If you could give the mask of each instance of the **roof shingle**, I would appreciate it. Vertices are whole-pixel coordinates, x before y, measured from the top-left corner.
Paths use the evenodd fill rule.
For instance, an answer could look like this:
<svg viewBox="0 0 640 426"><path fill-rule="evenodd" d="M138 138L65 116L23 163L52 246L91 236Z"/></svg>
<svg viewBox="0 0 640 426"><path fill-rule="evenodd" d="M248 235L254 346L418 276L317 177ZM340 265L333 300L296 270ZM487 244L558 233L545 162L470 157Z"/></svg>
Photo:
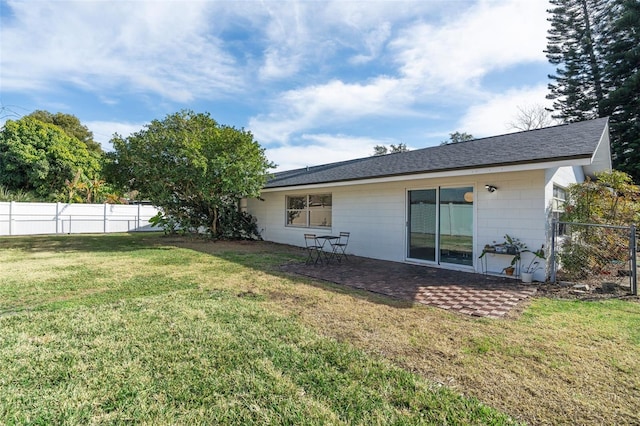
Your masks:
<svg viewBox="0 0 640 426"><path fill-rule="evenodd" d="M596 150L608 123L607 117L592 120L473 140L459 143L379 156L375 156L275 173L264 188L273 188L344 181L466 169L587 158L591 158Z"/></svg>

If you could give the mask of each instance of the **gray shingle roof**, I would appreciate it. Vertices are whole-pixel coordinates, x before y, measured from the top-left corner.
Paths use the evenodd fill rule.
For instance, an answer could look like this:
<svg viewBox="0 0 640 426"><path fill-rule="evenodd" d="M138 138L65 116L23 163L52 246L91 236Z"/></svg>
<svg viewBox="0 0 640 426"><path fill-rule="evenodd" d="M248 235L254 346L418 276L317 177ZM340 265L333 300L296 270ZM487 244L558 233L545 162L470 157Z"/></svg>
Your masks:
<svg viewBox="0 0 640 426"><path fill-rule="evenodd" d="M459 143L379 156L375 156L281 172L274 174L265 187L274 188L404 175L509 165L513 165L575 159L591 158L596 150L608 123L607 117L581 122L473 140Z"/></svg>

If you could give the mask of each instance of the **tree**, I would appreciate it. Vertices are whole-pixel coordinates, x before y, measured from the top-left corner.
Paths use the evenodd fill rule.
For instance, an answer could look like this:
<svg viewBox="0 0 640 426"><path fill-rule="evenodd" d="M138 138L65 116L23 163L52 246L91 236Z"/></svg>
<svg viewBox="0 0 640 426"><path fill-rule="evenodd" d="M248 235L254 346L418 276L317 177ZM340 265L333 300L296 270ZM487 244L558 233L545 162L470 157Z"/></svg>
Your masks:
<svg viewBox="0 0 640 426"><path fill-rule="evenodd" d="M548 85L550 92L546 98L554 100L553 107L559 114L555 117L567 122L573 122L605 116L603 101L604 95L602 76L602 51L605 46L598 44L602 39L603 28L608 7L609 0L550 0L554 8L548 11L552 14L546 53L550 63L557 66L555 75L548 75L553 82Z"/></svg>
<svg viewBox="0 0 640 426"><path fill-rule="evenodd" d="M56 197L56 201L68 203L98 203L121 204L127 201L117 193L111 185L101 178L95 177L92 180L82 173L82 169L78 171L72 180L65 180L65 191Z"/></svg>
<svg viewBox="0 0 640 426"><path fill-rule="evenodd" d="M507 124L512 129L523 131L527 131L547 127L556 124L557 120L553 118L550 111L540 104L533 104L535 105L523 106L517 106L518 112L512 121Z"/></svg>
<svg viewBox="0 0 640 426"><path fill-rule="evenodd" d="M61 194L65 193L65 182L72 179L79 172L92 179L100 173L100 164L96 158L88 152L85 144L68 135L57 126L43 122L32 117L27 116L15 121L8 120L0 132L0 184L12 191L20 190L28 192L34 192L39 198L55 199Z"/></svg>
<svg viewBox="0 0 640 426"><path fill-rule="evenodd" d="M28 115L28 116L39 120L45 123L53 124L59 127L70 137L74 137L86 145L87 149L91 152L102 156L103 151L99 143L93 139L93 133L85 126L84 126L76 116L59 112L55 114L42 110L37 110Z"/></svg>
<svg viewBox="0 0 640 426"><path fill-rule="evenodd" d="M640 218L640 188L632 183L632 178L628 174L618 171L597 174L595 181L588 179L584 182L570 185L567 192L567 198L561 220L572 223L569 227L570 233L563 238L559 254L563 271L571 279L580 279L594 273L610 274L611 265L621 264L629 260L628 231L607 225L627 226L633 223L637 223ZM601 224L607 226L589 226L583 224Z"/></svg>
<svg viewBox="0 0 640 426"><path fill-rule="evenodd" d="M111 155L113 162L110 169L115 180L129 189L140 191L140 195L162 209L169 219L178 223L182 229L197 230L203 226L214 237L235 237L248 235L240 229L242 224L252 225L247 215L238 212L237 203L241 198L258 196L267 179L267 171L274 166L264 155L264 151L254 139L250 132L219 124L207 114L185 110L166 117L161 121L154 120L142 130L126 138L116 135L112 140L115 152Z"/></svg>
<svg viewBox="0 0 640 426"><path fill-rule="evenodd" d="M562 216L563 221L582 223L590 223L627 226L640 220L640 187L634 185L631 176L623 172L614 170L597 174L595 181L588 179L584 182L570 185L568 189L565 210Z"/></svg>
<svg viewBox="0 0 640 426"><path fill-rule="evenodd" d="M558 66L556 76L549 76L554 82L549 85L550 93L547 98L554 99L554 107L560 112L557 117L569 122L599 117L609 116L613 166L630 174L634 180L640 181L640 50L640 3L636 0L550 0L555 7L550 10L552 27L548 36L547 56L550 62Z"/></svg>
<svg viewBox="0 0 640 426"><path fill-rule="evenodd" d="M613 157L614 167L630 174L636 182L640 182L640 7L640 3L636 0L625 0L616 2L617 19L612 22L608 37L611 41L605 55L605 76L611 90L605 102L606 109L610 115Z"/></svg>
<svg viewBox="0 0 640 426"><path fill-rule="evenodd" d="M374 148L374 152L373 156L377 156L386 155L388 152L388 148L384 145L376 145Z"/></svg>
<svg viewBox="0 0 640 426"><path fill-rule="evenodd" d="M442 141L440 145L446 145L458 143L473 140L474 136L465 132L461 132L457 131L453 133L450 133L450 137L449 140Z"/></svg>
<svg viewBox="0 0 640 426"><path fill-rule="evenodd" d="M385 154L404 152L408 151L407 145L403 143L399 143L398 145L391 144L389 148L384 145L376 145L374 148L374 156L387 155Z"/></svg>

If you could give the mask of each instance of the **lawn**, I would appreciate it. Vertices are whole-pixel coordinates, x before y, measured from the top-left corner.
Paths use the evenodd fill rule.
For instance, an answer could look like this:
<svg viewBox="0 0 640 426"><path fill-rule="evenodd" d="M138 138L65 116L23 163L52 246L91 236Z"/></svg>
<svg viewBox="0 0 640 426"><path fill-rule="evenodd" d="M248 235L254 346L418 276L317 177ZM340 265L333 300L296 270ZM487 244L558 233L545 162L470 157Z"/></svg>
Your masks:
<svg viewBox="0 0 640 426"><path fill-rule="evenodd" d="M90 423L209 424L386 424L637 423L640 394L640 304L630 301L583 302L536 299L516 318L500 320L470 318L429 307L414 306L359 291L279 273L277 265L302 258L299 249L261 242L216 243L165 237L158 234L0 238L0 424L85 424Z"/></svg>

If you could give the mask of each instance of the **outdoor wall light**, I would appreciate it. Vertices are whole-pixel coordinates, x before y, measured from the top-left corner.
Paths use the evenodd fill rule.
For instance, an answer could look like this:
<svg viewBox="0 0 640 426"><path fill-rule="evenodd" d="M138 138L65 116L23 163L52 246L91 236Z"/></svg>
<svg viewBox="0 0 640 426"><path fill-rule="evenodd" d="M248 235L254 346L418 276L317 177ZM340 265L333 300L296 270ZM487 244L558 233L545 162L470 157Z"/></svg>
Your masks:
<svg viewBox="0 0 640 426"><path fill-rule="evenodd" d="M498 188L496 186L487 184L485 187L486 188L488 192L492 193L496 191Z"/></svg>

